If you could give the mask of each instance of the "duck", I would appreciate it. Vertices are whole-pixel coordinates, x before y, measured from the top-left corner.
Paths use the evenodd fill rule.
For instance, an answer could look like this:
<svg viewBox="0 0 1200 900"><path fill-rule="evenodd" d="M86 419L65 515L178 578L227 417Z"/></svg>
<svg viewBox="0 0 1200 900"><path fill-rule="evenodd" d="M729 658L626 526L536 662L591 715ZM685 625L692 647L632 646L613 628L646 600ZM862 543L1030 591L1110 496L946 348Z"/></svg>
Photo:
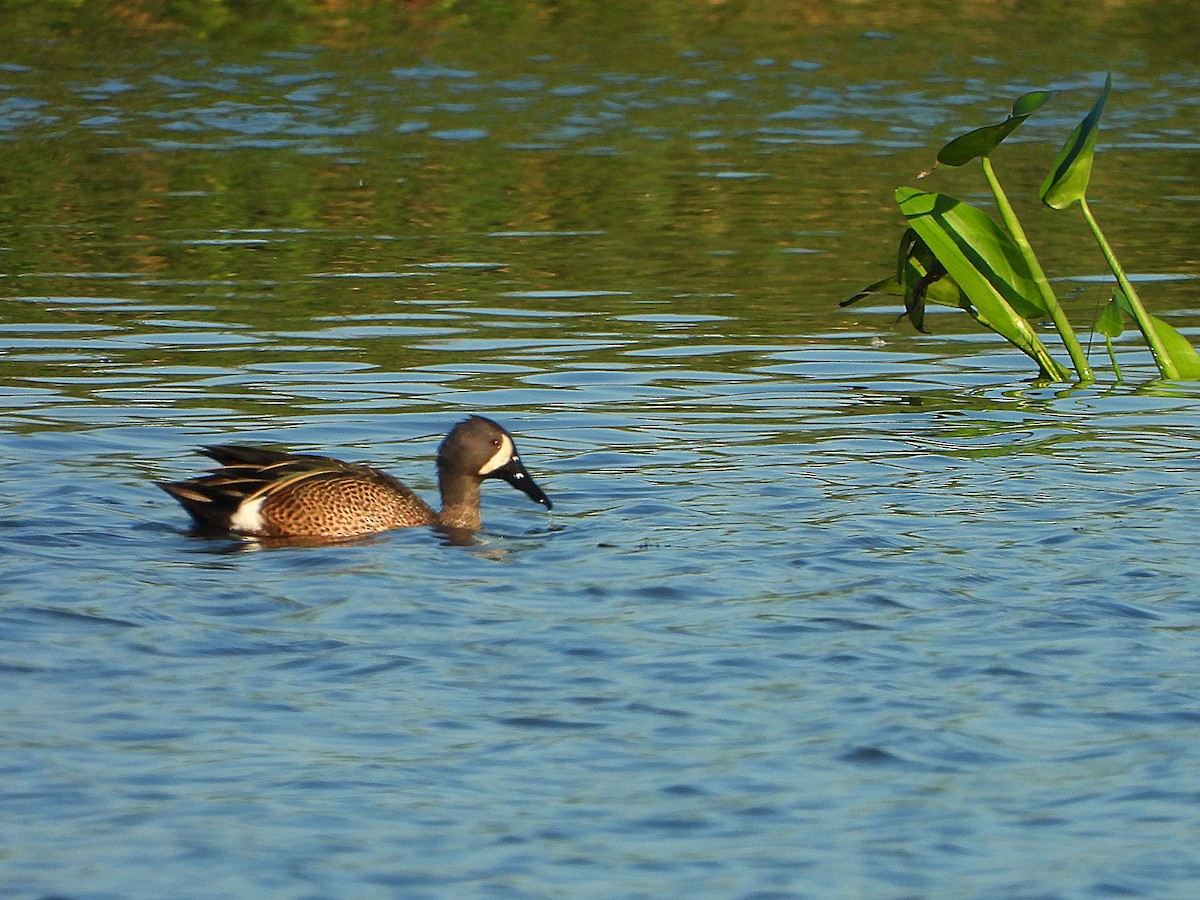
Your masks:
<svg viewBox="0 0 1200 900"><path fill-rule="evenodd" d="M178 482L161 482L157 485L182 504L201 534L223 533L253 538L353 539L399 528L429 525L450 529L477 530L482 527L480 506L481 486L485 479L502 479L550 511L553 505L523 465L511 435L499 424L485 416L473 415L455 425L440 443L436 459L442 510L437 512L411 489L386 472L361 463L350 463L326 456L294 453L256 446L231 444L200 447L196 451L218 463L219 469Z"/></svg>

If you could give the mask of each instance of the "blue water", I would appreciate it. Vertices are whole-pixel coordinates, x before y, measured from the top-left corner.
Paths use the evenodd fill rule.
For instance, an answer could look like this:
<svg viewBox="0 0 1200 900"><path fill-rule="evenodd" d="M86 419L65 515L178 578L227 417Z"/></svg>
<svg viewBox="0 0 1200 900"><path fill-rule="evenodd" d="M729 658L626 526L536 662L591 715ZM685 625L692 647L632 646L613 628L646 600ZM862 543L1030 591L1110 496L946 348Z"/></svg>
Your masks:
<svg viewBox="0 0 1200 900"><path fill-rule="evenodd" d="M491 409L520 432L526 461L557 503L552 518L502 485L486 494L487 536L477 547L448 546L423 528L346 546L253 551L185 536L183 517L148 480L189 471L183 428L132 422L4 437L3 610L5 885L17 895L150 896L213 895L598 895L979 896L1184 895L1200 878L1193 839L1200 824L1195 591L1197 392L1003 390L909 384L910 394L845 386L845 350L767 353L745 378L660 388L647 380L596 377L575 408L528 413ZM345 414L292 429L293 442L315 445L335 426L381 448L441 417ZM433 437L403 443L392 469L428 491ZM130 460L129 445L157 460Z"/></svg>
<svg viewBox="0 0 1200 900"><path fill-rule="evenodd" d="M870 281L892 250L864 260L854 227L830 233L819 210L783 229L770 208L790 159L758 154L762 134L731 136L721 178L685 178L672 213L635 183L624 197L655 200L629 236L594 220L574 150L524 174L561 178L562 209L533 214L538 187L513 187L511 218L431 202L400 224L362 205L330 161L333 203L305 227L279 224L308 214L254 193L268 213L229 212L228 233L182 216L165 235L119 234L131 204L237 204L252 182L181 191L180 146L146 145L119 105L151 82L181 93L150 98L167 122L184 122L194 85L171 67L90 75L112 121L65 122L79 111L17 104L13 128L53 149L81 127L108 127L152 175L171 169L173 200L139 181L85 223L39 205L14 224L0 350L0 894L21 897L1192 897L1200 888L1200 603L1196 590L1200 388L1155 382L1147 354L1130 337L1118 342L1127 379L1078 388L1032 384L1024 358L948 315L927 338L894 321L894 310L836 311L842 281ZM556 505L550 514L499 482L486 484L481 540L463 547L421 528L330 547L264 547L188 536L185 512L152 484L200 470L191 446L222 440L262 441L371 461L433 498L433 455L442 433L471 411L491 415L514 431L526 465ZM587 70L549 84L469 72L447 58L438 76L461 86L502 79L509 94L610 103L630 82ZM433 139L451 147L492 140L493 119L439 106ZM331 96L316 76L285 82L307 117ZM607 119L618 154L635 157L657 138ZM961 84L933 82L929 116L950 118L961 102ZM224 119L189 128L206 145L255 124ZM308 139L262 150L292 178ZM215 81L277 77L275 59L224 70ZM1188 174L1150 183L1173 197L1200 195ZM658 215L668 256L635 253ZM773 96L740 115L766 120L787 98ZM704 139L704 118L659 125ZM1188 297L1196 282L1185 277L1157 302ZM795 135L801 157L831 137ZM1152 233L1133 255L1176 246ZM829 126L848 131L861 96ZM761 211L769 232L736 233ZM1187 222L1183 202L1155 214ZM429 180L445 161L426 146Z"/></svg>

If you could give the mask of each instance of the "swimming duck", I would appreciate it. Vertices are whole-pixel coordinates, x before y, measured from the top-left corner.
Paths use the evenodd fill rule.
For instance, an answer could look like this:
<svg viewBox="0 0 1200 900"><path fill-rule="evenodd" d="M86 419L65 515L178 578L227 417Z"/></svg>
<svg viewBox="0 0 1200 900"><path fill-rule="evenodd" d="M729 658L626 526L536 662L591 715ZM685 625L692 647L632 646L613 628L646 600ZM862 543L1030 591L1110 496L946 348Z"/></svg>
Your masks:
<svg viewBox="0 0 1200 900"><path fill-rule="evenodd" d="M438 513L396 478L375 468L321 456L289 453L252 446L226 445L202 447L198 451L221 465L211 473L159 486L185 506L200 530L273 538L353 538L402 527L436 525L456 529L480 529L480 487L485 478L501 478L550 510L553 506L523 466L511 436L503 427L488 418L474 415L456 425L443 440L437 452L438 481L443 507Z"/></svg>

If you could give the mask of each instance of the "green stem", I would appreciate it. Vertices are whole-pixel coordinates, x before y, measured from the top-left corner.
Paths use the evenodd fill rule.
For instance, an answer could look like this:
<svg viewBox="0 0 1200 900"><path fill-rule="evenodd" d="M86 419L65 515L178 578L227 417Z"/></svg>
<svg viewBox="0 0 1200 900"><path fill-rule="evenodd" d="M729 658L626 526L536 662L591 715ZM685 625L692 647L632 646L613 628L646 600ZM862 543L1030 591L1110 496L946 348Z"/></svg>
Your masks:
<svg viewBox="0 0 1200 900"><path fill-rule="evenodd" d="M1021 252L1044 303L1070 357L1081 383L1090 383L1095 379L1085 354L1066 315L1058 301L1018 219L996 176L989 157L985 156L981 158L984 172L994 195L1004 224Z"/></svg>
<svg viewBox="0 0 1200 900"><path fill-rule="evenodd" d="M1134 317L1150 348L1162 376L1166 379L1177 380L1181 377L1178 369L1165 348L1150 317L1103 234L1092 213L1085 197L1079 197L1081 210L1111 269L1128 301Z"/></svg>
<svg viewBox="0 0 1200 900"><path fill-rule="evenodd" d="M1033 329L1025 319L1019 317L1012 323L1016 333L1015 337L1020 338L1019 342L1010 335L1009 340L1038 364L1041 376L1048 380L1063 382L1069 381L1069 372L1052 357ZM986 326L991 326L976 315L976 319Z"/></svg>
<svg viewBox="0 0 1200 900"><path fill-rule="evenodd" d="M1121 369L1118 362L1111 337L1105 337L1108 354L1114 371L1117 383L1123 380Z"/></svg>

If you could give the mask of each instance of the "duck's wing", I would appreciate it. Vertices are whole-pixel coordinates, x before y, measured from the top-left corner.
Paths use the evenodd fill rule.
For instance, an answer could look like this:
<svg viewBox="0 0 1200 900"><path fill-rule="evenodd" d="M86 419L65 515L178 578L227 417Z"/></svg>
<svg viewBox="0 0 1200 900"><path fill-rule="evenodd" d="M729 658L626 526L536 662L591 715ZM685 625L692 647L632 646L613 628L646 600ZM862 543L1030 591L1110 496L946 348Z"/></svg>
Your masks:
<svg viewBox="0 0 1200 900"><path fill-rule="evenodd" d="M434 512L411 490L390 475L368 466L345 462L329 457L292 453L245 445L217 445L200 448L199 452L215 460L221 467L210 473L175 483L160 483L160 487L177 499L203 530L284 536L302 535L341 537L371 533L404 525L426 524L435 518Z"/></svg>

